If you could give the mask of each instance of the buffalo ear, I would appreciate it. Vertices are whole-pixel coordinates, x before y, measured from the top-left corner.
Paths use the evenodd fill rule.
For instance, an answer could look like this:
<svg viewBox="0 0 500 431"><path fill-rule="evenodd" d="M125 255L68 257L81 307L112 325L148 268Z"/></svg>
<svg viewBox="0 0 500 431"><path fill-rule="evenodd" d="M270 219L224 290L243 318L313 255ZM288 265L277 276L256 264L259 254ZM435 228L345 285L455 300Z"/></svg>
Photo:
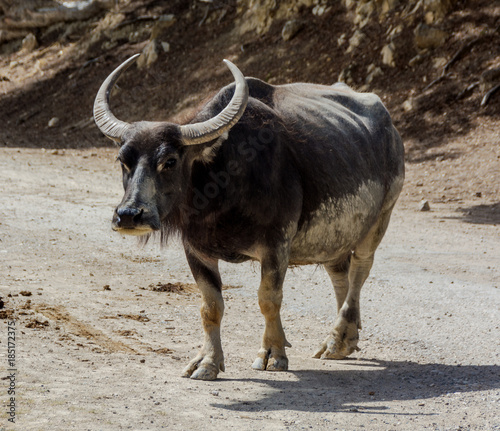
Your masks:
<svg viewBox="0 0 500 431"><path fill-rule="evenodd" d="M226 130L221 136L214 140L206 144L201 144L191 147L198 147L196 153L195 160L200 161L205 164L209 164L213 161L216 156L219 149L225 140L226 141L228 138L228 133Z"/></svg>

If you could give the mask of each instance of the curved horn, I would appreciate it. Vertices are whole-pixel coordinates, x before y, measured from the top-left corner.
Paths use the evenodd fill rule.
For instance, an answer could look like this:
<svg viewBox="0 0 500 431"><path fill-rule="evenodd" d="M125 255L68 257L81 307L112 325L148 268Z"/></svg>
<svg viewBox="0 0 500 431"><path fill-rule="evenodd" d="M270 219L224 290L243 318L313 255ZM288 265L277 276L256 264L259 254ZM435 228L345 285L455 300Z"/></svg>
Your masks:
<svg viewBox="0 0 500 431"><path fill-rule="evenodd" d="M127 69L137 58L141 54L135 54L115 69L106 79L101 86L95 99L93 111L95 123L104 135L113 140L120 142L126 130L130 127L129 123L118 120L112 113L109 106L109 99L111 90L123 71Z"/></svg>
<svg viewBox="0 0 500 431"><path fill-rule="evenodd" d="M226 65L234 76L236 85L232 99L226 107L216 116L206 121L199 123L184 125L180 126L180 128L184 144L191 145L204 143L217 138L229 130L237 123L243 114L247 105L249 92L247 83L242 73L234 64L227 60L223 60Z"/></svg>

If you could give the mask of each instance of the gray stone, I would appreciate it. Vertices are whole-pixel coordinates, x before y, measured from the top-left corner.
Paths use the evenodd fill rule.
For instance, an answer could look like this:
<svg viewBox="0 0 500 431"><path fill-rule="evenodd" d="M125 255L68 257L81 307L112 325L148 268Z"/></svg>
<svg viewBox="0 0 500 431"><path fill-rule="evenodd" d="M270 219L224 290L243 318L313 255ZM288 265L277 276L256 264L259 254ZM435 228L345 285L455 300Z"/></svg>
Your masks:
<svg viewBox="0 0 500 431"><path fill-rule="evenodd" d="M304 27L303 23L298 20L291 20L286 22L282 30L281 34L284 41L288 41L295 37L298 32Z"/></svg>
<svg viewBox="0 0 500 431"><path fill-rule="evenodd" d="M321 16L323 15L330 10L330 8L323 4L317 4L312 10L313 15L317 16Z"/></svg>
<svg viewBox="0 0 500 431"><path fill-rule="evenodd" d="M370 20L370 16L374 13L376 8L373 2L370 1L365 3L360 2L356 8L355 12L354 23L361 28L365 26Z"/></svg>
<svg viewBox="0 0 500 431"><path fill-rule="evenodd" d="M430 206L428 201L426 200L422 200L419 204L418 209L423 212L428 211L430 211Z"/></svg>
<svg viewBox="0 0 500 431"><path fill-rule="evenodd" d="M404 111L407 112L409 112L413 110L414 108L414 101L412 97L410 97L410 98L404 101L402 106Z"/></svg>
<svg viewBox="0 0 500 431"><path fill-rule="evenodd" d="M154 39L147 44L143 50L142 53L137 60L137 67L139 68L150 67L153 63L157 61L158 58L162 49L160 43Z"/></svg>
<svg viewBox="0 0 500 431"><path fill-rule="evenodd" d="M374 79L378 77L383 75L383 72L381 68L372 63L372 64L368 66L367 71L367 75L365 81L367 85L371 84Z"/></svg>
<svg viewBox="0 0 500 431"><path fill-rule="evenodd" d="M362 43L366 37L366 35L362 32L360 30L356 30L349 40L349 46L346 51L346 53L350 53Z"/></svg>
<svg viewBox="0 0 500 431"><path fill-rule="evenodd" d="M23 40L22 43L21 50L26 53L31 52L38 47L38 43L36 38L33 33L29 33Z"/></svg>
<svg viewBox="0 0 500 431"><path fill-rule="evenodd" d="M58 117L54 117L49 120L48 125L49 128L56 127L59 123L60 121Z"/></svg>
<svg viewBox="0 0 500 431"><path fill-rule="evenodd" d="M354 83L353 82L352 72L356 65L350 64L340 72L338 79L339 82L343 82L350 85Z"/></svg>
<svg viewBox="0 0 500 431"><path fill-rule="evenodd" d="M384 46L381 52L382 58L382 63L392 67L395 67L395 63L394 59L395 53L395 46L392 42L385 46Z"/></svg>
<svg viewBox="0 0 500 431"><path fill-rule="evenodd" d="M161 42L161 46L164 52L166 53L170 51L170 44L167 42Z"/></svg>

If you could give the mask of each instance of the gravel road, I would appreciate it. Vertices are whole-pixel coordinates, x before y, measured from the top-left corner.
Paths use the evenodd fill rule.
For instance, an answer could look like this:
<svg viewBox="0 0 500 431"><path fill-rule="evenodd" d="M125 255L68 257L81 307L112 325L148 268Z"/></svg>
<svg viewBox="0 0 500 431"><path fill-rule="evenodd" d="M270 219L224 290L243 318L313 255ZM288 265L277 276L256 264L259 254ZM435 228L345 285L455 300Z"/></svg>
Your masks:
<svg viewBox="0 0 500 431"><path fill-rule="evenodd" d="M110 213L121 197L119 168L114 161L114 150L56 151L0 149L0 180L3 186L0 210L0 295L5 304L0 312L4 323L0 337L0 369L7 370L7 322L15 322L15 424L8 422L10 380L4 377L0 385L0 430L204 430L208 429L279 430L500 430L500 233L498 222L469 219L447 203L431 205L431 212L418 211L417 199L406 192L396 208L386 236L376 256L375 266L363 289L361 307L363 325L360 342L361 351L342 361L313 360L312 354L332 326L335 315L334 293L324 269L313 266L291 269L287 275L282 313L286 335L293 347L288 349L291 371L278 373L253 371L250 367L259 346L264 323L257 304L258 266L254 264L222 265L226 305L222 336L227 368L214 383L180 378L183 368L198 349L203 338L198 309L200 300L179 243L162 250L153 242L140 249L133 238L123 238L110 231Z"/></svg>

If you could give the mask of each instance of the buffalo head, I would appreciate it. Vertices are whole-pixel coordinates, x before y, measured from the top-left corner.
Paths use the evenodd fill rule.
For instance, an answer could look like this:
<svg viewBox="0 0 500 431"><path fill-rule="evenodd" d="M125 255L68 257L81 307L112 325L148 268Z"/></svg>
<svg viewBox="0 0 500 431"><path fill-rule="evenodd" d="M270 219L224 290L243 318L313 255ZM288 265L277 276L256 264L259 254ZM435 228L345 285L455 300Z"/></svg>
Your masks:
<svg viewBox="0 0 500 431"><path fill-rule="evenodd" d="M238 122L246 109L248 98L248 85L241 71L228 60L223 60L235 78L235 90L230 102L216 115L206 120L192 124L180 125L167 122L154 122L144 121L129 123L116 119L109 106L109 97L112 89L121 74L139 55L135 55L124 62L110 74L100 87L94 103L94 119L101 132L121 146L118 157L122 167L125 193L122 201L115 209L112 225L114 230L125 234L142 235L160 230L169 223L169 217L182 200L189 177L192 163L202 154L204 149L214 144Z"/></svg>

